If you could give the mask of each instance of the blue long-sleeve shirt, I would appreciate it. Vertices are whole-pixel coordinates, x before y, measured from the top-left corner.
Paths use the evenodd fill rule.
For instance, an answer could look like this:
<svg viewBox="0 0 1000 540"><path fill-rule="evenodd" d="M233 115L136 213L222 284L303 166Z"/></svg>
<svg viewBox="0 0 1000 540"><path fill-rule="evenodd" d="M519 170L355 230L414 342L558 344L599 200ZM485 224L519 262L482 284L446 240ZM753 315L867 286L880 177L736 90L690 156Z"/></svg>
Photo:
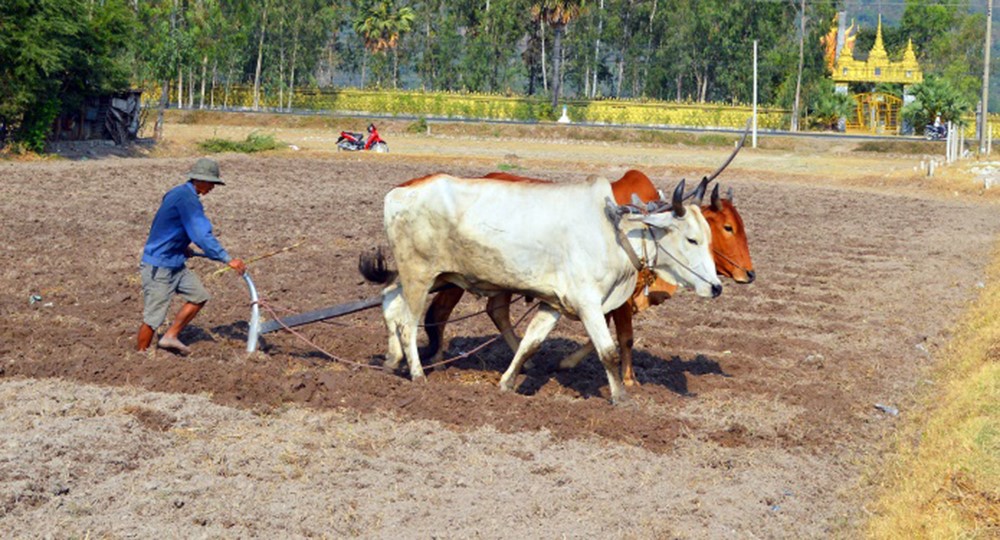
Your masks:
<svg viewBox="0 0 1000 540"><path fill-rule="evenodd" d="M211 223L205 215L203 207L192 183L187 182L172 189L166 193L152 223L147 241L143 249L142 261L152 266L168 268L178 268L183 267L187 258L187 248L193 242L210 258L227 264L232 259L212 233Z"/></svg>

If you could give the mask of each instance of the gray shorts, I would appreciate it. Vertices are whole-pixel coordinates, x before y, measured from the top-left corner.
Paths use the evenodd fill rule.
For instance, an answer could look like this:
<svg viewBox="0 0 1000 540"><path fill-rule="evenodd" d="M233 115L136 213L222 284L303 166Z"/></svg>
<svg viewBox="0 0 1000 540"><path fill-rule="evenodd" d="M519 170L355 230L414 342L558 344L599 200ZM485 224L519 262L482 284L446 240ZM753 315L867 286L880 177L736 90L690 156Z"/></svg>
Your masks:
<svg viewBox="0 0 1000 540"><path fill-rule="evenodd" d="M174 294L179 294L186 302L201 304L209 300L210 296L198 277L186 267L175 269L159 267L154 267L145 263L140 263L140 271L144 303L143 322L156 330L165 320L171 300Z"/></svg>

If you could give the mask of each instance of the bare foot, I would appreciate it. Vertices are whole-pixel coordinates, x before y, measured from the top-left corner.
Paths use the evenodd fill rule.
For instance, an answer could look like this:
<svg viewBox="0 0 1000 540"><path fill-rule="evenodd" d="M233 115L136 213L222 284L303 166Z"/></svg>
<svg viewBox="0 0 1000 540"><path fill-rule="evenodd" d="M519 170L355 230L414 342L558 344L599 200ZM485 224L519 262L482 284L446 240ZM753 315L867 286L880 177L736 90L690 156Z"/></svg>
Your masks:
<svg viewBox="0 0 1000 540"><path fill-rule="evenodd" d="M158 347L164 349L174 352L182 356L186 356L191 353L190 348L174 337L163 336L158 342Z"/></svg>

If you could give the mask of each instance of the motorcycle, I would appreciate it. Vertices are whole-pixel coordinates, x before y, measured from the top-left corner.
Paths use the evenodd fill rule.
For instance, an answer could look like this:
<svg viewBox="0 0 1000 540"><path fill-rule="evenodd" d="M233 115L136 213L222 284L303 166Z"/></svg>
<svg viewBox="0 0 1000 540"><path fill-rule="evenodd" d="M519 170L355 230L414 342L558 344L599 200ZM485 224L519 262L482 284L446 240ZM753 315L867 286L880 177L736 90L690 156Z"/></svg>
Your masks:
<svg viewBox="0 0 1000 540"><path fill-rule="evenodd" d="M926 140L945 140L947 137L947 129L944 125L940 125L936 126L933 124L929 124L925 126L925 136Z"/></svg>
<svg viewBox="0 0 1000 540"><path fill-rule="evenodd" d="M364 138L364 134L360 133L346 131L342 131L337 141L338 150L356 151L359 150L370 150L375 152L384 153L388 153L388 145L380 136L377 129L373 123L367 127L368 135L367 139Z"/></svg>

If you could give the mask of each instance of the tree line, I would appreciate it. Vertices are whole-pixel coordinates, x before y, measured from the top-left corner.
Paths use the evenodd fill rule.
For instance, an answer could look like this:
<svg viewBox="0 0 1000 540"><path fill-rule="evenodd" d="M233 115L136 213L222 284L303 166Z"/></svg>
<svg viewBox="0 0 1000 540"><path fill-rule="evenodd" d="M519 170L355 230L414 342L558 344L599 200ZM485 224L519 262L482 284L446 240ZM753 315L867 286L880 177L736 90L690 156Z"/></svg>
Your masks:
<svg viewBox="0 0 1000 540"><path fill-rule="evenodd" d="M212 90L251 85L256 109L266 94L287 109L295 108L294 89L306 87L372 87L545 96L554 106L562 99L630 98L705 102L750 103L752 88L752 42L759 42L759 102L794 110L795 121L809 108L821 106L831 91L821 41L841 8L869 18L878 3L829 0L284 0L3 0L0 9L0 143L12 138L36 142L59 112L77 110L85 97L130 88L170 90L187 107L217 107ZM882 28L887 50L897 60L910 38L926 73L945 81L970 103L975 103L982 69L985 20L981 2L906 0L895 24ZM875 24L868 24L859 32L855 51L865 55L874 39Z"/></svg>

